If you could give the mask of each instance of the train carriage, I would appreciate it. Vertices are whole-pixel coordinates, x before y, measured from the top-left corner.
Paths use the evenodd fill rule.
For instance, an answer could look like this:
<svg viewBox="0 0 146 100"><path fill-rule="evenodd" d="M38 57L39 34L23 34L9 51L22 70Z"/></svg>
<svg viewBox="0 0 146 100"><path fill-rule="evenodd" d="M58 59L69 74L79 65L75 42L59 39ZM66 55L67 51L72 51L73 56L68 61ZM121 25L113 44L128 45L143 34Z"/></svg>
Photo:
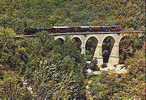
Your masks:
<svg viewBox="0 0 146 100"><path fill-rule="evenodd" d="M82 26L76 27L62 26L55 26L51 28L45 29L39 28L41 29L37 28L28 28L24 30L25 35L33 35L39 32L43 31L47 31L49 33L64 33L79 32L118 32L122 30L122 29L119 25L116 25L112 26Z"/></svg>

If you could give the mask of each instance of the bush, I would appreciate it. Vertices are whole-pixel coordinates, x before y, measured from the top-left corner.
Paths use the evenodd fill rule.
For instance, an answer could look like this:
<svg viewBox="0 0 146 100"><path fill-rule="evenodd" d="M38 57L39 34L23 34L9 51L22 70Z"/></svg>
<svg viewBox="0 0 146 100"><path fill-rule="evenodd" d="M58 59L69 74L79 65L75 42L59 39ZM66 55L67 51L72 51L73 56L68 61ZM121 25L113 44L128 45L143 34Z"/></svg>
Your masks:
<svg viewBox="0 0 146 100"><path fill-rule="evenodd" d="M17 61L18 57L16 50L17 47L16 42L14 38L14 37L5 36L1 36L0 39L0 63L6 66L9 65L9 66L14 68L15 67L16 67L18 60Z"/></svg>
<svg viewBox="0 0 146 100"><path fill-rule="evenodd" d="M15 36L16 35L15 31L11 28L6 28L0 27L0 35Z"/></svg>
<svg viewBox="0 0 146 100"><path fill-rule="evenodd" d="M74 98L81 97L84 93L84 86L83 81L84 77L82 73L82 69L84 66L85 61L80 52L76 47L73 41L72 41L68 39L67 38L63 45L54 40L54 38L49 36L47 32L41 32L40 34L39 32L35 38L23 38L25 39L15 41L14 38L6 37L3 38L1 45L2 49L0 49L1 50L1 54L0 63L4 65L7 65L14 68L23 76L24 76L26 80L31 81L30 85L33 89L33 93L34 97L43 99L46 98L53 98L54 96L58 98Z"/></svg>

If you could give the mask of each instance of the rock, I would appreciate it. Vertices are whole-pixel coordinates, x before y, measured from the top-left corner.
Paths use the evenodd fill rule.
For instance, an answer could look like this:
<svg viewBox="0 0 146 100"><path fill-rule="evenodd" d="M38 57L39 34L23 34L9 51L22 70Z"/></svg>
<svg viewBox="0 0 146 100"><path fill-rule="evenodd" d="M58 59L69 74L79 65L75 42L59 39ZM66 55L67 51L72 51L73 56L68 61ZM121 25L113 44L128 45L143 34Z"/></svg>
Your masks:
<svg viewBox="0 0 146 100"><path fill-rule="evenodd" d="M89 79L88 84L91 84L92 82L92 80L90 80Z"/></svg>
<svg viewBox="0 0 146 100"><path fill-rule="evenodd" d="M87 75L93 75L93 71L92 70L88 68L86 71L87 71Z"/></svg>
<svg viewBox="0 0 146 100"><path fill-rule="evenodd" d="M27 86L28 91L30 91L31 95L33 93L32 89L33 88L29 86L28 88Z"/></svg>
<svg viewBox="0 0 146 100"><path fill-rule="evenodd" d="M125 65L121 64L123 65L117 65L115 68L115 72L119 74L126 73L128 72L126 68L125 69Z"/></svg>
<svg viewBox="0 0 146 100"><path fill-rule="evenodd" d="M87 64L90 64L92 62L90 61L86 61Z"/></svg>
<svg viewBox="0 0 146 100"><path fill-rule="evenodd" d="M87 69L87 73L92 73L93 71L91 69Z"/></svg>
<svg viewBox="0 0 146 100"><path fill-rule="evenodd" d="M96 75L102 74L101 73L101 71L94 71L93 74Z"/></svg>

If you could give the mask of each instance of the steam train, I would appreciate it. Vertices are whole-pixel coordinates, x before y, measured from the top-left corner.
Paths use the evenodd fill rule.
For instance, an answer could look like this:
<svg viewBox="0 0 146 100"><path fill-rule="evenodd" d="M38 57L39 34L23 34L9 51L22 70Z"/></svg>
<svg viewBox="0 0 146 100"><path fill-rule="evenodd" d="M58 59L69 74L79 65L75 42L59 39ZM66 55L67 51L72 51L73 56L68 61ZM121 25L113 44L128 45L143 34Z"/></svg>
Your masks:
<svg viewBox="0 0 146 100"><path fill-rule="evenodd" d="M122 29L119 25L115 25L113 26L86 26L72 27L67 26L57 27L56 26L51 28L46 29L40 28L28 28L24 30L24 34L27 35L33 35L39 32L46 31L49 33L64 33L79 32L118 32L122 30Z"/></svg>

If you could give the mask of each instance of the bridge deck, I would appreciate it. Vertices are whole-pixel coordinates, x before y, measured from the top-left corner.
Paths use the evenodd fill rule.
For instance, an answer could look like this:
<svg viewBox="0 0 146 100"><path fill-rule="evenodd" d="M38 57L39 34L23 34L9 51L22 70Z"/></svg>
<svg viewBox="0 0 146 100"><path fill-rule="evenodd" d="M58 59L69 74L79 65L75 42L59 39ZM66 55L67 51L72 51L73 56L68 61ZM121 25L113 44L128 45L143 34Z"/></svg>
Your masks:
<svg viewBox="0 0 146 100"><path fill-rule="evenodd" d="M136 31L125 31L111 32L75 32L61 33L50 33L48 34L52 36L65 35L84 35L97 34L130 34L128 35L132 34L130 35L137 34L144 34L144 31L138 31L134 30ZM35 37L36 35L37 34L29 35L24 35L26 34L19 35L19 34L15 37Z"/></svg>

